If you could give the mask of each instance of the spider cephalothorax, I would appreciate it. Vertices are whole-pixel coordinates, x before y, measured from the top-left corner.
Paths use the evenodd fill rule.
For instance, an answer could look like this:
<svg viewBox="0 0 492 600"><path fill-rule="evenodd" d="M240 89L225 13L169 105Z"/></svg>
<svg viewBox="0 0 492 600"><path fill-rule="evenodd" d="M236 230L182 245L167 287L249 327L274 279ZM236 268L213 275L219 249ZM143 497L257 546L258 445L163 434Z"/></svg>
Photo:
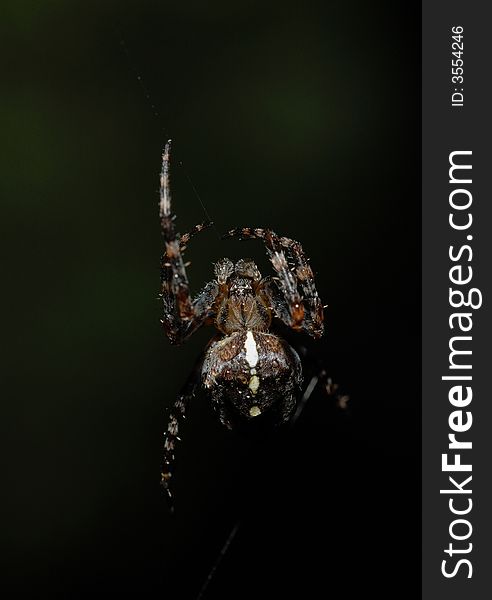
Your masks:
<svg viewBox="0 0 492 600"><path fill-rule="evenodd" d="M200 386L209 394L223 424L230 428L236 419L248 420L262 418L265 414L278 423L287 422L298 400L302 378L301 362L295 350L274 332L276 320L297 331L303 331L318 339L323 333L323 307L316 291L313 272L299 242L276 234L270 229L251 228L233 229L224 236L263 240L276 277L263 277L255 263L249 259L241 259L235 263L224 257L215 264L214 277L195 299L191 300L183 255L184 249L191 236L204 229L207 224L198 225L190 232L181 236L176 232L171 207L169 180L170 141L164 151L161 178L160 215L165 244L161 268L161 295L164 311L162 323L169 339L176 344L183 342L203 324L214 324L218 332L207 347L171 410L165 441L162 483L170 497L170 481L180 420L184 417L187 403Z"/></svg>

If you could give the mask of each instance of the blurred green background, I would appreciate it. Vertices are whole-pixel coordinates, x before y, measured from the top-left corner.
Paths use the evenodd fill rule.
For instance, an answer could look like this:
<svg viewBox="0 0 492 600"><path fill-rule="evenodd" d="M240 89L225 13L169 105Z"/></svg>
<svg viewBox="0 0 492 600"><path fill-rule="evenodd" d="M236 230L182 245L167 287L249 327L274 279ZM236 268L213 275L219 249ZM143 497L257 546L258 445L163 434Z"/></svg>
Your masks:
<svg viewBox="0 0 492 600"><path fill-rule="evenodd" d="M417 6L380 2L156 2L30 1L2 4L1 188L6 267L4 283L4 379L5 439L9 444L4 482L4 563L12 589L32 592L43 587L67 597L96 590L132 590L153 596L193 598L236 516L235 498L255 442L239 440L221 428L204 398L192 410L180 456L176 495L181 510L171 520L158 488L165 412L211 332L203 330L181 348L171 347L160 330L159 277L160 236L157 209L160 154L166 138L174 138L172 185L178 228L183 232L206 218L197 194L217 226L191 242L187 255L192 288L196 292L211 276L212 262L221 257L254 256L269 271L261 245L221 241L217 235L234 226L268 226L302 242L316 272L319 292L326 305L327 337L319 347L354 401L350 419L321 427L315 407L292 451L305 464L321 474L331 451L345 461L339 471L351 513L344 537L347 551L369 533L356 506L364 455L396 473L391 494L404 489L404 474L418 486L419 258L419 18ZM416 516L402 520L400 512L417 511L417 494L375 513L390 546L397 536L416 535ZM327 502L312 513L320 526L334 508ZM300 485L304 499L315 493L308 477ZM225 584L234 565L221 568Z"/></svg>

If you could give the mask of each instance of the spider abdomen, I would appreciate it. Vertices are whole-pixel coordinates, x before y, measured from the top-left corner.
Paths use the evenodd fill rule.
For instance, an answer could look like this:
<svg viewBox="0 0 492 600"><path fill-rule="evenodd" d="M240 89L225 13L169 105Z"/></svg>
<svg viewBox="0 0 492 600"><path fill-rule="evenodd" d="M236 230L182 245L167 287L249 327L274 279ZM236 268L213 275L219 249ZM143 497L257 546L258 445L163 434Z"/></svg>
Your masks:
<svg viewBox="0 0 492 600"><path fill-rule="evenodd" d="M249 330L237 331L214 343L207 352L202 369L202 378L204 387L210 394L215 406L219 410L222 422L230 427L232 413L249 420L268 412L275 412L276 420L280 422L286 421L295 405L297 396L302 380L302 372L299 356L286 342L274 334L247 329Z"/></svg>

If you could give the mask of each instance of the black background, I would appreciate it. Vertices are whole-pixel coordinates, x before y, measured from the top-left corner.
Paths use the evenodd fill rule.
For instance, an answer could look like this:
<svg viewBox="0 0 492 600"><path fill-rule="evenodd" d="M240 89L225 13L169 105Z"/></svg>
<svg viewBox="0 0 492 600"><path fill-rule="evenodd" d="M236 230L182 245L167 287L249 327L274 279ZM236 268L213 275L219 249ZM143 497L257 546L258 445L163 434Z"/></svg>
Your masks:
<svg viewBox="0 0 492 600"><path fill-rule="evenodd" d="M6 433L4 556L5 582L14 591L69 596L128 592L142 597L195 598L235 523L241 524L204 597L210 598L277 597L287 594L355 597L360 589L383 598L418 597L420 590L419 389L420 368L419 11L417 4L286 2L102 2L6 2L3 20L2 165L3 234L8 262L4 300ZM351 397L349 412L340 414L321 394L315 392L295 429L260 438L231 434L220 426L206 398L199 397L190 412L176 474L176 514L170 516L159 488L161 447L166 411L211 332L202 330L183 348L172 348L160 330L158 292L161 243L157 214L160 151L170 135L175 141L173 188L178 226L183 232L205 217L193 185L220 233L234 226L269 226L301 241L311 259L326 312L327 335L314 350ZM189 274L194 292L211 276L211 262L222 256L255 256L265 273L269 269L260 244L221 241L213 229L189 245Z"/></svg>

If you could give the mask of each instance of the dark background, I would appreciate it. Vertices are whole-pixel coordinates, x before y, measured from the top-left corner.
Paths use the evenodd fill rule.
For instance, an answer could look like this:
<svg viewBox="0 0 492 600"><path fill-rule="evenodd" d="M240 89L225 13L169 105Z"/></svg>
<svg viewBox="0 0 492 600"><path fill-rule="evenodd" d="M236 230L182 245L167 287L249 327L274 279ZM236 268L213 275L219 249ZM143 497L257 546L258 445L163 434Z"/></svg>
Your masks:
<svg viewBox="0 0 492 600"><path fill-rule="evenodd" d="M205 598L280 597L287 595L355 598L359 590L385 598L420 596L419 357L420 321L419 116L419 5L388 2L126 2L4 2L0 30L3 42L1 178L5 270L4 289L4 438L9 444L4 472L3 578L12 593L48 591L53 596L71 597L128 592L139 597L195 599L235 523L241 524L206 591ZM157 213L160 151L170 135L175 143L172 183L179 230L185 231L205 217L193 185L220 233L234 226L269 226L302 242L317 274L317 284L326 309L326 340L314 346L317 356L352 397L346 415L316 391L294 430L261 437L233 434L222 428L204 396L191 407L176 474L176 515L170 516L159 488L161 448L166 411L212 331L201 331L182 348L171 347L160 329L159 266L161 243ZM213 229L194 240L187 254L192 289L196 292L211 276L211 263L221 256L252 256L269 272L261 243L222 242Z"/></svg>

